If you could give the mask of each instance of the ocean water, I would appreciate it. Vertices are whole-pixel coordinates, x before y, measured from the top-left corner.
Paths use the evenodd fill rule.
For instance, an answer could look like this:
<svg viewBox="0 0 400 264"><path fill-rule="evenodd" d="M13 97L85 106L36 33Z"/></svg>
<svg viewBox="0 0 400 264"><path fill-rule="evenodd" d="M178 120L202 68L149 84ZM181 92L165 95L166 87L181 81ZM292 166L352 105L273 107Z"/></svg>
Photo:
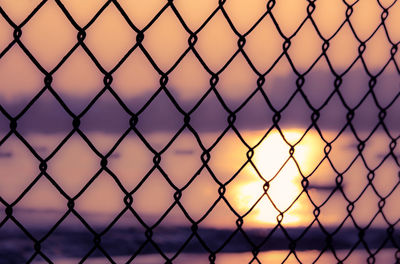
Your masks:
<svg viewBox="0 0 400 264"><path fill-rule="evenodd" d="M75 209L95 231L101 232L117 217L117 222L102 240L103 245L107 245L117 263L124 263L137 246L145 240L143 227L124 204L124 191L129 192L140 186L132 195L133 200L132 207L146 225L154 227L154 240L162 246L170 258L190 233L191 221L200 221L199 228L204 230L203 236L216 248L224 242L229 231L236 228L237 214L243 216L243 229L253 234L255 238L261 238L276 226L279 215L283 211L282 225L295 239L306 226L311 226L308 238L298 242L310 245L301 247L297 252L302 263L311 263L318 258L318 251L325 238L321 233L319 224L332 231L343 224L342 233L336 236L338 258L344 259L349 249L358 241L358 234L354 226L368 227L370 231L367 240L374 249L379 248L386 238L387 222L399 226L400 211L396 203L400 200L399 167L395 158L388 156L390 140L383 131L379 131L369 138L360 156L353 135L346 132L334 141L327 159L324 151L325 143L316 131L312 130L303 137L302 129L287 129L282 132L288 142L293 144L299 140L292 157L289 153L290 148L278 131L273 131L256 147L250 163L246 155L248 149L233 132L228 132L211 151L209 161L205 167L200 158L202 151L193 135L187 131L181 134L161 156L160 167L154 167L154 155L135 134L129 134L108 158L107 171L101 169L100 159L77 134L71 137L48 162L46 171L51 178L70 197L75 197ZM91 244L93 239L77 218L68 210L67 200L45 176L40 176L39 162L16 137L10 137L1 148L0 196L8 203L13 203L13 217L38 239L42 237L67 213L65 219L43 244L43 252L57 263L77 263L90 249L82 247L69 248L63 244ZM8 220L0 230L1 256L19 254L27 260L33 253L33 243ZM258 256L262 263L281 263L287 256L288 241L281 233L273 236L276 242L267 244ZM48 157L65 136L61 134L30 134L25 137L41 157ZM239 245L243 242L236 241L228 252L217 253L217 263L248 263L252 258L250 251ZM105 155L120 137L116 134L88 133L88 137L99 152ZM173 263L208 263L208 254L194 246L187 252L183 252ZM156 152L161 151L174 135L169 133L151 133L143 135ZM143 251L132 263L161 263L165 261L152 250ZM383 245L390 248L379 251L377 263L395 263L395 252L389 242ZM369 255L366 249L358 246L344 263L364 263ZM255 146L263 137L263 131L243 131L243 139L251 146ZM210 147L218 137L219 133L203 133L199 134L205 147ZM181 205L185 208L187 215L174 203L174 188L182 188ZM337 263L331 251L320 258L316 263ZM94 253L87 263L107 263L106 258ZM218 183L226 183L225 200L219 198ZM342 190L334 191L338 174L343 175ZM323 131L323 137L330 142L337 134L333 131ZM302 175L308 177L309 185L305 192L301 185ZM382 212L378 213L380 196L386 197ZM369 169L374 171L373 186L368 185ZM317 224L313 213L317 205L321 207ZM118 252L118 245L125 242L133 245ZM350 203L346 200L354 202L354 208L350 216L346 209ZM285 263L299 263L293 253ZM5 207L1 204L0 219L5 219ZM270 186L266 196L263 186L269 180ZM397 158L400 152L398 147L393 150ZM20 196L26 188L30 188L26 195ZM153 226L158 220L162 220L160 225ZM136 242L132 242L133 237L139 237ZM35 263L42 263L38 257ZM178 231L171 234L170 229ZM86 185L93 178L93 183ZM218 234L213 237L208 234Z"/></svg>
<svg viewBox="0 0 400 264"><path fill-rule="evenodd" d="M326 264L338 262L331 252L323 254L318 258L320 252L315 250L299 252L297 252L297 258L292 254L288 257L289 252L282 250L274 250L266 252L262 252L258 254L257 259L262 263L284 263L288 264L307 263L322 263ZM221 253L217 255L215 263L220 264L233 264L254 263L258 263L254 258L251 253ZM204 254L182 254L172 263L182 264L186 263L199 264L204 264L209 263L208 255ZM395 256L396 250L390 249L383 249L375 258L375 263L396 263L396 259ZM361 250L356 250L342 263L356 264L367 263L369 255L365 252ZM149 264L164 263L163 259L159 255L149 254L148 255L140 256L133 261L133 263L144 264ZM99 264L108 263L108 261L104 258L93 258L84 263L95 264ZM55 263L66 264L78 263L81 259L58 259ZM113 260L117 263L125 263L130 258L126 257L118 257ZM341 249L339 252L338 250L338 255L346 255L349 253ZM37 264L46 263L38 260Z"/></svg>

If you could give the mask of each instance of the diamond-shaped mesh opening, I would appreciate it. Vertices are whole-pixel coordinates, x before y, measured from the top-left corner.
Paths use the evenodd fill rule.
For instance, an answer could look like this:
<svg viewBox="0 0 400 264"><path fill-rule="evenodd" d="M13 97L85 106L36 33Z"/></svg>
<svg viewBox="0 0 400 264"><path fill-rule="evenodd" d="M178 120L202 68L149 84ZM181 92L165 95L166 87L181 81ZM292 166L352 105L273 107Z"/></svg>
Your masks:
<svg viewBox="0 0 400 264"><path fill-rule="evenodd" d="M88 103L88 100L81 99L83 98L92 97L100 91L103 87L103 78L101 73L90 58L80 46L71 55L68 59L53 76L53 85L57 88L57 92L61 95L64 101L75 113L80 113ZM78 67L81 71L75 71Z"/></svg>
<svg viewBox="0 0 400 264"><path fill-rule="evenodd" d="M368 42L368 45L363 56L366 64L373 74L377 74L387 63L390 59L391 55L389 51L392 45L387 38L384 28L380 28L373 36Z"/></svg>
<svg viewBox="0 0 400 264"><path fill-rule="evenodd" d="M98 150L103 153L107 153L117 141L125 131L129 130L129 115L125 110L112 95L109 91L105 91L100 97L94 98L91 102L92 104L90 108L86 108L82 113L84 114L80 122L83 124L79 127L85 135Z"/></svg>
<svg viewBox="0 0 400 264"><path fill-rule="evenodd" d="M142 179L150 170L154 166L153 161L153 156L152 154L143 143L137 135L130 133L118 146L108 160L108 167L118 178L121 183L126 189L130 191L134 189L139 183Z"/></svg>
<svg viewBox="0 0 400 264"><path fill-rule="evenodd" d="M296 86L294 85L296 80L296 75L292 72L291 67L286 57L281 57L281 59L275 63L277 63L275 67L273 67L270 73L271 75L269 81L267 79L264 87L265 93L272 106L277 109L281 109L293 95L296 91Z"/></svg>
<svg viewBox="0 0 400 264"><path fill-rule="evenodd" d="M189 181L196 173L202 165L201 160L198 158L202 152L196 141L195 137L191 133L186 133L177 138L168 149L164 152L162 160L160 164L165 172L169 177L174 184L179 188L181 188L186 185Z"/></svg>
<svg viewBox="0 0 400 264"><path fill-rule="evenodd" d="M263 72L270 68L274 64L277 59L282 53L282 45L284 40L281 37L273 22L272 18L269 16L267 16L263 19L262 19L254 30L252 30L246 38L246 44L244 49L253 64L259 71ZM268 45L268 49L264 48Z"/></svg>
<svg viewBox="0 0 400 264"><path fill-rule="evenodd" d="M180 62L174 70L169 76L169 87L171 87L171 92L174 96L180 105L183 109L187 110L191 109L200 98L206 93L209 88L209 83L208 79L210 75L206 71L201 64L195 57L195 55L190 51Z"/></svg>
<svg viewBox="0 0 400 264"><path fill-rule="evenodd" d="M157 19L155 23L146 31L146 36L143 42L144 46L160 69L165 70L169 69L187 48L187 38L189 37L187 33L180 23L173 11L169 8L164 11ZM162 46L159 45L160 42L164 42Z"/></svg>
<svg viewBox="0 0 400 264"><path fill-rule="evenodd" d="M198 35L198 42L196 45L196 49L207 65L212 71L217 71L230 59L237 49L236 43L237 39L234 33L229 26L222 13L220 11L216 13L200 32Z"/></svg>
<svg viewBox="0 0 400 264"><path fill-rule="evenodd" d="M10 1L0 1L0 263L318 263L396 263L400 262L399 219L398 202L400 198L398 113L400 109L399 30L400 2L388 0L332 1L323 0L259 1L124 1Z"/></svg>
<svg viewBox="0 0 400 264"><path fill-rule="evenodd" d="M174 104L171 99L164 91L160 91L154 99L149 103L151 104L144 106L147 108L141 108L143 109L141 113L138 117L137 129L145 133L161 131L168 131L174 133L180 129L183 124L183 117Z"/></svg>
<svg viewBox="0 0 400 264"><path fill-rule="evenodd" d="M118 10L113 4L109 4L99 17L91 26L87 32L87 38L85 39L85 43L96 58L103 67L108 70L112 69L118 62L129 50L134 45L136 34L131 29ZM108 35L107 39L102 39L102 35Z"/></svg>
<svg viewBox="0 0 400 264"><path fill-rule="evenodd" d="M264 193L263 187L264 181L260 179L255 170L249 165L248 165L242 169L231 182L227 185L227 189L226 194L227 199L238 214L243 215L251 209L252 205L256 203L261 197ZM248 182L250 183L243 184L243 182Z"/></svg>
<svg viewBox="0 0 400 264"><path fill-rule="evenodd" d="M121 98L126 98L126 103L135 111L141 108L151 96L159 87L159 75L142 51L137 47L129 56L113 75L113 88ZM129 101L134 99L141 101L137 102L135 101L131 102Z"/></svg>
<svg viewBox="0 0 400 264"><path fill-rule="evenodd" d="M29 191L20 199L16 205L14 214L20 223L28 229L34 237L39 237L45 236L53 225L61 218L66 210L66 202L62 195L58 191L45 177L41 177Z"/></svg>
<svg viewBox="0 0 400 264"><path fill-rule="evenodd" d="M68 195L73 196L79 193L79 192L88 181L95 175L99 168L100 159L96 156L82 138L77 135L75 135L68 139L68 140L49 162L47 171L51 176L63 189ZM76 155L77 152L84 154L84 156Z"/></svg>
<svg viewBox="0 0 400 264"><path fill-rule="evenodd" d="M346 116L348 112L346 108L342 104L340 97L342 97L337 93L335 93L320 111L320 117L316 122L320 128L324 128L324 130L321 130L321 135L329 142L337 138L341 131L346 127L347 121ZM340 141L345 137L340 137L336 141ZM333 154L332 157L336 157Z"/></svg>
<svg viewBox="0 0 400 264"><path fill-rule="evenodd" d="M235 134L230 133L224 136L213 149L211 153L211 158L208 164L211 169L214 173L219 182L224 183L228 182L232 177L242 166L246 162L246 158L245 154L246 152L246 148L240 140ZM236 152L237 148L241 150L240 152ZM220 164L224 164L224 167L220 166ZM227 152L226 150L231 150Z"/></svg>
<svg viewBox="0 0 400 264"><path fill-rule="evenodd" d="M255 145L261 139L261 135L258 137L254 135L254 130L256 134L264 134L272 125L272 118L274 113L268 105L265 99L260 91L258 91L249 99L249 103L242 106L240 110L236 115L236 125L237 129L240 129L241 135L247 143L251 145ZM251 129L251 132L248 130Z"/></svg>
<svg viewBox="0 0 400 264"><path fill-rule="evenodd" d="M166 210L170 208L173 203L173 196L174 192L172 188L164 177L159 171L153 170L151 174L146 179L143 184L138 185L139 189L133 194L133 202L132 206L137 212L149 225L154 224L157 220L161 218ZM159 202L161 198L162 202Z"/></svg>
<svg viewBox="0 0 400 264"><path fill-rule="evenodd" d="M84 187L85 188L83 194L78 197L75 202L77 211L86 217L86 221L92 225L99 226L105 225L105 223L110 223L123 209L125 207L123 201L124 195L117 184L115 182L112 177L105 172L96 175L94 181Z"/></svg>
<svg viewBox="0 0 400 264"><path fill-rule="evenodd" d="M55 2L51 1L44 4L31 20L25 25L26 31L21 35L21 40L29 51L41 64L45 69L49 70L55 67L73 46L76 40L75 30L68 19L64 15ZM59 28L64 28L61 32ZM46 38L45 42L41 41Z"/></svg>
<svg viewBox="0 0 400 264"><path fill-rule="evenodd" d="M195 129L201 140L203 145L207 148L211 147L216 141L222 132L226 129L227 125L227 121L228 115L223 107L219 102L218 98L215 93L211 92L201 101L201 103L194 111L191 115L191 126ZM217 133L214 132L217 131Z"/></svg>
<svg viewBox="0 0 400 264"><path fill-rule="evenodd" d="M329 47L327 51L328 58L330 62L337 71L341 72L349 67L356 59L358 55L358 51L359 43L354 35L351 30L351 26L346 23L329 43ZM345 77L350 75L345 74ZM352 80L354 78L348 77Z"/></svg>
<svg viewBox="0 0 400 264"><path fill-rule="evenodd" d="M334 83L335 77L328 73L327 72L328 66L326 62L322 58L313 68L306 79L303 87L302 88L307 98L312 105L317 108L325 104L326 101L330 99L330 97L334 91L333 86L332 88L332 83Z"/></svg>
<svg viewBox="0 0 400 264"><path fill-rule="evenodd" d="M320 48L323 43L320 39L313 26L312 22L306 21L297 33L291 40L291 44L289 48L288 53L295 67L301 71L301 69L309 69L315 63L322 53ZM310 44L309 39L313 40Z"/></svg>
<svg viewBox="0 0 400 264"><path fill-rule="evenodd" d="M257 79L257 75L253 71L246 62L245 58L240 54L234 58L234 59L220 75L220 79L218 85L218 91L224 100L227 104L230 109L235 109L242 103L243 99L248 97L256 88L255 84Z"/></svg>
<svg viewBox="0 0 400 264"><path fill-rule="evenodd" d="M198 174L197 174L193 180L183 192L182 195L181 202L186 211L192 219L196 221L200 219L205 215L207 211L214 203L219 197L218 192L218 186L215 182L211 175L204 169ZM201 196L201 199L197 198Z"/></svg>
<svg viewBox="0 0 400 264"><path fill-rule="evenodd" d="M356 35L363 41L370 37L374 32L381 22L380 15L383 9L379 6L380 2L376 1L362 1L354 6L354 11L351 17L350 16L350 21L354 29ZM367 18L368 16L368 23L359 23Z"/></svg>

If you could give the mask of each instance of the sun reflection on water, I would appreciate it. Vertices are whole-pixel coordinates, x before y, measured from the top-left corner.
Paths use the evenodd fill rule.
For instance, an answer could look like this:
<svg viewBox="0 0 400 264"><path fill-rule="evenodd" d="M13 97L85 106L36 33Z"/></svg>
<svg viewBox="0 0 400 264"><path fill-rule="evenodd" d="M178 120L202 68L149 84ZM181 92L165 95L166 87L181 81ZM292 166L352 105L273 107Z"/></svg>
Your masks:
<svg viewBox="0 0 400 264"><path fill-rule="evenodd" d="M310 132L310 136L302 137L304 132L294 129L283 132L287 143L278 131L273 131L264 139L260 145L256 147L253 159L254 164L259 173L254 169L247 167L246 173L252 173L252 179L235 186L233 201L241 211L248 212L249 217L246 218L248 222L257 225L264 224L272 224L276 226L280 213L283 213L282 223L286 225L298 226L303 224L309 220L312 215L304 212L311 210L309 205L304 203L305 195L298 196L302 193L302 188L301 184L302 178L301 173L306 176L304 172L312 170L315 166L315 162L317 159L317 150L321 148L321 144L316 134ZM294 148L294 152L292 158L290 155L290 144L294 144L302 139ZM256 206L252 207L257 200L259 200ZM266 182L269 183L269 187L264 186Z"/></svg>

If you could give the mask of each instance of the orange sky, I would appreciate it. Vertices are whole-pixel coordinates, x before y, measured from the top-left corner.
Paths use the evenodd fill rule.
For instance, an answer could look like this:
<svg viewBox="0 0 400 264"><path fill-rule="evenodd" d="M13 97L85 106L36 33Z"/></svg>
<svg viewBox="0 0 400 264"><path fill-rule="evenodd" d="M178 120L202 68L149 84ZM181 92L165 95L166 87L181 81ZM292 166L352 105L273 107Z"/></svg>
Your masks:
<svg viewBox="0 0 400 264"><path fill-rule="evenodd" d="M23 28L21 40L43 66L48 70L52 69L76 42L76 31L62 13L53 0L49 0ZM135 43L136 35L124 20L112 3L87 31L86 44L106 70L111 69ZM143 45L163 71L168 70L188 46L187 41L189 35L180 24L171 8L167 8L155 23L146 31ZM2 82L0 96L10 99L23 95L32 95L42 87L43 77L18 47L14 46L0 61L0 78ZM65 64L55 73L53 85L58 92L74 95L92 95L102 87L102 75L82 49L78 48ZM222 12L218 12L199 34L195 47L212 71L218 71L236 51L238 38L230 28ZM159 74L154 70L141 51L135 50L114 76L113 88L122 96L132 96L155 91L158 87ZM266 16L261 22L246 38L244 50L259 72L266 72L282 52L283 39L278 33L270 17ZM197 98L209 88L209 75L203 68L191 51L169 76L168 86L174 88L180 98L187 99ZM218 86L222 94L236 98L242 98L256 87L257 77L240 54L221 75ZM297 69L302 72L310 66L321 53L322 40L318 36L309 20L293 39L288 52ZM340 73L356 59L358 43L347 23L331 42L327 53L335 69ZM229 0L224 6L237 30L243 34L253 25L266 9L266 0L243 1L237 0ZM312 17L325 38L329 38L345 19L346 6L339 0L318 0ZM381 8L376 0L360 0L355 6L350 20L360 40L366 40L380 23ZM277 1L272 13L286 36L292 35L306 16L307 1L291 0ZM191 30L195 31L217 6L214 0L195 1L175 0L174 4ZM376 73L390 58L390 45L382 26L367 43L367 47L363 56L370 70ZM137 28L144 28L166 2L162 0L148 0L144 1L120 0L119 2ZM62 1L79 25L84 26L105 1L89 1L69 0ZM28 0L11 1L0 0L0 5L15 23L19 24L40 1ZM391 40L395 43L400 41L400 3L398 2L391 8L385 23ZM12 39L12 29L2 17L0 17L0 50L4 49ZM293 70L284 57L274 68L269 76L283 75ZM327 63L323 60L315 66L315 70L327 70ZM390 1L380 1L384 7L390 5ZM392 64L388 70L395 70ZM395 56L399 64L399 54ZM361 66L360 61L355 67Z"/></svg>

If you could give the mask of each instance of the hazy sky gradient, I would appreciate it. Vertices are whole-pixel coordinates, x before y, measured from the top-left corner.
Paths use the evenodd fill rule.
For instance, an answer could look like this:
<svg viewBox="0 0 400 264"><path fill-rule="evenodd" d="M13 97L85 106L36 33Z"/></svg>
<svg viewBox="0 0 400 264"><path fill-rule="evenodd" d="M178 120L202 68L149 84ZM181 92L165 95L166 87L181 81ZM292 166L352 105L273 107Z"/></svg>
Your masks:
<svg viewBox="0 0 400 264"><path fill-rule="evenodd" d="M23 27L21 40L43 66L48 70L52 69L76 42L76 31L53 1L48 1L31 20ZM136 34L127 24L114 5L110 4L101 15L87 31L86 44L106 70L110 70L136 42ZM157 21L146 31L143 45L163 72L168 70L188 46L187 41L189 35L180 24L171 8L167 8ZM15 46L0 59L0 78L2 82L0 96L8 100L24 95L31 96L43 87L43 77L23 53L18 46ZM82 49L79 47L67 61L54 75L53 85L57 92L73 95L92 96L102 88L102 75ZM200 32L195 47L212 71L218 71L236 51L238 38L230 28L220 10ZM157 90L160 76L138 48L115 73L112 87L122 96L128 97L142 95ZM282 52L283 38L278 33L270 17L266 16L255 29L246 38L245 51L258 71L266 72ZM195 100L208 89L210 76L190 51L185 58L169 76L168 87L184 100ZM222 95L229 99L243 98L255 89L257 77L245 61L240 53L220 76L220 81L217 86ZM318 36L309 19L293 39L288 52L297 70L303 73L321 53L322 40ZM359 44L347 23L331 41L327 53L335 70L340 74L352 63L358 54L357 49ZM330 38L345 19L346 6L339 0L318 0L312 16L323 37ZM229 0L224 6L236 29L243 34L249 29L266 10L266 0L241 1ZM380 22L381 9L376 0L360 0L355 6L350 22L361 41L368 39ZM272 13L286 37L292 35L307 15L307 1L287 0L277 1ZM371 73L377 73L389 59L391 46L382 27L368 40L363 57ZM192 1L176 0L174 4L191 30L196 31L217 6L216 1ZM146 26L166 2L161 0L141 1L119 1L133 23L140 29ZM86 1L70 0L62 2L80 26L85 26L104 1ZM40 1L14 1L0 0L0 5L15 23L19 24ZM385 23L391 40L394 44L400 41L400 3L397 2L390 10ZM12 39L12 28L0 16L0 50L4 49ZM292 70L284 56L267 77L265 89L269 90L268 78L289 74ZM323 57L312 71L328 71L328 65ZM392 62L386 70L390 72L396 72ZM391 1L381 1L382 6L388 6ZM399 65L400 56L398 51L395 58ZM354 67L358 69L362 67L360 60Z"/></svg>

